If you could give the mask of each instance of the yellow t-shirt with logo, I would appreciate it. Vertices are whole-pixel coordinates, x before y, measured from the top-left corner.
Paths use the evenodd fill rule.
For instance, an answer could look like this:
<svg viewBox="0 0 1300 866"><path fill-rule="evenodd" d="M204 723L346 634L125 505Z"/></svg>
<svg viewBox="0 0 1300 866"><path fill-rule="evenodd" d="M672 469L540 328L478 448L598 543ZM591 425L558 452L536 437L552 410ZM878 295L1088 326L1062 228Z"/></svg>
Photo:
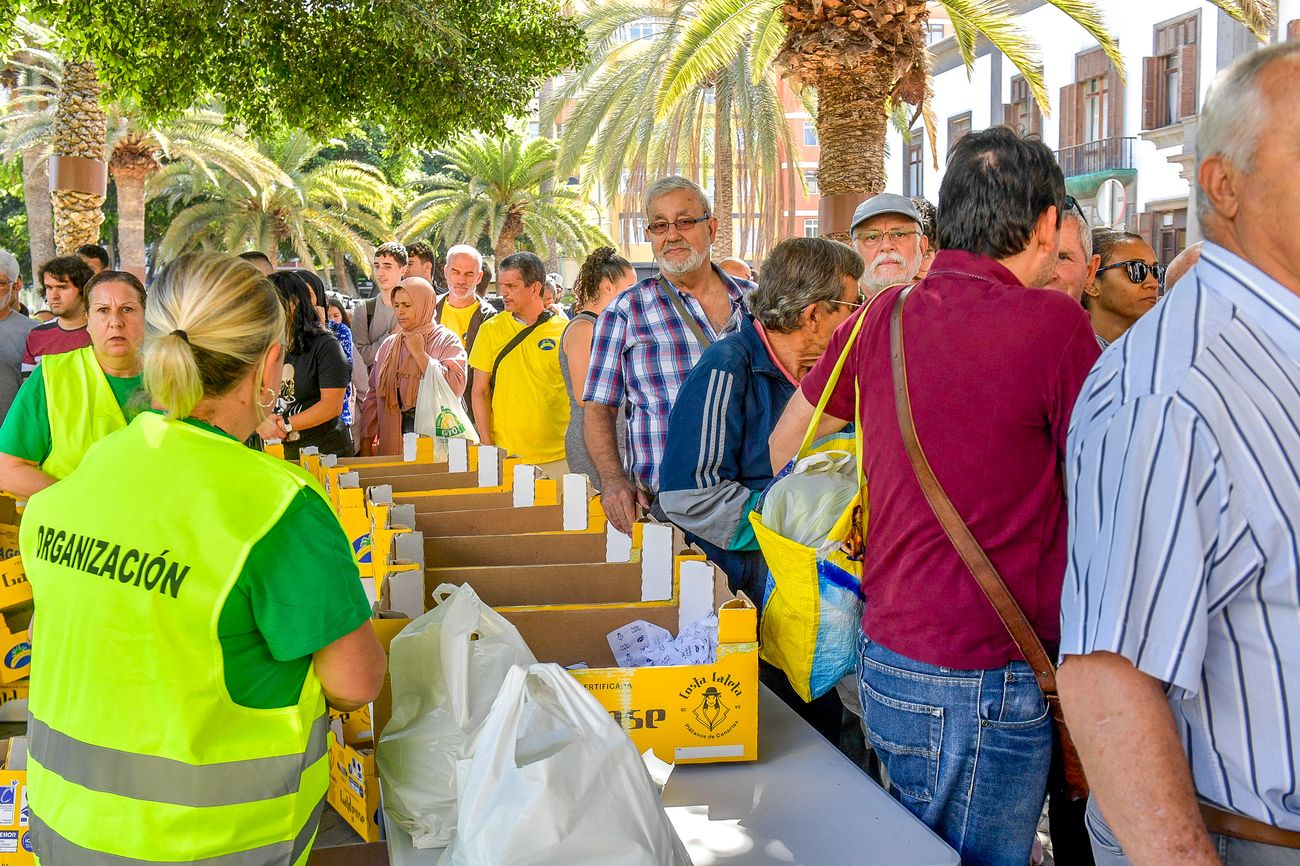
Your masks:
<svg viewBox="0 0 1300 866"><path fill-rule="evenodd" d="M467 337L471 321L475 312L480 308L476 297L474 302L465 307L455 307L449 301L444 304L440 319L440 323L458 336L463 344L467 342Z"/></svg>
<svg viewBox="0 0 1300 866"><path fill-rule="evenodd" d="M569 401L559 363L559 345L566 322L558 317L553 317L534 331L505 357L498 369L492 400L492 436L496 445L530 463L547 463L565 458L565 434L569 420ZM469 357L470 367L490 376L497 355L526 326L509 313L504 311L481 324Z"/></svg>

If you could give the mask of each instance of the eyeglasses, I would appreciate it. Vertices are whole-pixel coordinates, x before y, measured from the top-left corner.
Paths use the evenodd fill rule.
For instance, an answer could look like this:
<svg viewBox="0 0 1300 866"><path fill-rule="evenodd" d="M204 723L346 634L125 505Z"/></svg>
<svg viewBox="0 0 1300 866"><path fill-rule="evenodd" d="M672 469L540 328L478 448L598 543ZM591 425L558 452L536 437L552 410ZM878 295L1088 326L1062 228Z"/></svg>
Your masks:
<svg viewBox="0 0 1300 866"><path fill-rule="evenodd" d="M910 237L919 235L919 231L915 229L891 229L885 231L871 230L860 232L853 236L853 240L863 242L869 245L874 245L878 244L887 236L897 244Z"/></svg>
<svg viewBox="0 0 1300 866"><path fill-rule="evenodd" d="M1097 270L1098 274L1111 269L1124 267L1130 281L1135 284L1140 284L1146 280L1148 274L1153 274L1163 288L1166 270L1166 266L1156 263L1150 263L1140 260L1126 260L1102 267Z"/></svg>
<svg viewBox="0 0 1300 866"><path fill-rule="evenodd" d="M662 220L650 223L645 226L645 232L656 237L667 233L670 227L675 227L679 233L684 233L700 223L708 221L712 216L706 212L703 216L696 218L682 217L672 221Z"/></svg>
<svg viewBox="0 0 1300 866"><path fill-rule="evenodd" d="M1074 210L1079 216L1086 227L1089 223L1085 214L1077 200L1071 195L1067 194L1064 199L1064 206L1066 210Z"/></svg>
<svg viewBox="0 0 1300 866"><path fill-rule="evenodd" d="M828 302L834 304L841 304L855 309L860 307L865 303L867 299L865 295L861 290L857 294L857 301L846 301L838 299L829 299Z"/></svg>

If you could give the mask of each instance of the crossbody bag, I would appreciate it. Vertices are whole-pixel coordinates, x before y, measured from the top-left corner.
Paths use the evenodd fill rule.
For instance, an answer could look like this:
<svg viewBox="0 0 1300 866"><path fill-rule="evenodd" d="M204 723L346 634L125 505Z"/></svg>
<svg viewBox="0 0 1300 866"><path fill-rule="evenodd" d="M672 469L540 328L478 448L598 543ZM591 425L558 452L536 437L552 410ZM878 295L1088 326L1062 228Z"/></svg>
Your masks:
<svg viewBox="0 0 1300 866"><path fill-rule="evenodd" d="M665 286L665 282L658 274L655 278L656 286L668 296L677 314L692 334L700 346L701 350L709 348L715 342L706 335L698 322L686 307L679 294L671 285Z"/></svg>
<svg viewBox="0 0 1300 866"><path fill-rule="evenodd" d="M947 496L927 460L917 437L908 390L902 327L903 307L913 287L909 286L900 293L894 303L890 323L891 366L898 420L908 455L923 493L932 511L970 572L996 612L1032 670L1046 700L1054 722L1066 789L1071 800L1087 797L1088 789L1081 762L1070 736L1061 708L1055 680L1056 668L1020 606L976 539Z"/></svg>
<svg viewBox="0 0 1300 866"><path fill-rule="evenodd" d="M555 313L549 310L544 310L535 322L519 332L506 344L498 354L494 362L489 381L489 387L494 390L497 372L504 359L537 329L551 319Z"/></svg>

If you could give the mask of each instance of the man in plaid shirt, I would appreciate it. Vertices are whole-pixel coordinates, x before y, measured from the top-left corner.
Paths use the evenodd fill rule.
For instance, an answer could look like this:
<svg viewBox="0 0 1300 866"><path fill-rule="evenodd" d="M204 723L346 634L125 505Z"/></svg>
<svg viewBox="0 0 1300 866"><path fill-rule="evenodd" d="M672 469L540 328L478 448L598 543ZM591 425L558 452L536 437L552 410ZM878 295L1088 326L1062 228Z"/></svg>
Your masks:
<svg viewBox="0 0 1300 866"><path fill-rule="evenodd" d="M669 176L653 182L645 193L646 232L661 273L626 290L602 312L595 327L590 366L583 398L585 406L585 445L600 476L603 506L609 522L623 532L630 532L639 508L648 509L658 489L658 472L666 443L668 418L682 381L708 345L737 330L746 312L742 294L754 287L751 282L730 277L711 262L710 249L719 225L705 193L697 184L683 177ZM614 424L625 403L631 406L624 460L620 459Z"/></svg>

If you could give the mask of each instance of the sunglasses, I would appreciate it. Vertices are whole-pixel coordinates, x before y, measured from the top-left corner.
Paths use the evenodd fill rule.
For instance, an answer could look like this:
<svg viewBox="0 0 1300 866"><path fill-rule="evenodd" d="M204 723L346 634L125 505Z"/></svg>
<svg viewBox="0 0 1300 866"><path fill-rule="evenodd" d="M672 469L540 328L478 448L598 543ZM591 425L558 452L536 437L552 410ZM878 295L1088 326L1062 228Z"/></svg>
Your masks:
<svg viewBox="0 0 1300 866"><path fill-rule="evenodd" d="M1166 266L1156 263L1150 263L1140 260L1126 260L1099 268L1097 272L1099 274L1105 271L1121 267L1125 268L1129 280L1135 284L1140 284L1145 281L1149 273L1153 275L1163 288L1166 270Z"/></svg>
<svg viewBox="0 0 1300 866"><path fill-rule="evenodd" d="M1075 198L1071 195L1067 194L1064 199L1064 206L1066 210L1074 210L1082 220L1085 226L1088 226L1088 221L1081 206Z"/></svg>

